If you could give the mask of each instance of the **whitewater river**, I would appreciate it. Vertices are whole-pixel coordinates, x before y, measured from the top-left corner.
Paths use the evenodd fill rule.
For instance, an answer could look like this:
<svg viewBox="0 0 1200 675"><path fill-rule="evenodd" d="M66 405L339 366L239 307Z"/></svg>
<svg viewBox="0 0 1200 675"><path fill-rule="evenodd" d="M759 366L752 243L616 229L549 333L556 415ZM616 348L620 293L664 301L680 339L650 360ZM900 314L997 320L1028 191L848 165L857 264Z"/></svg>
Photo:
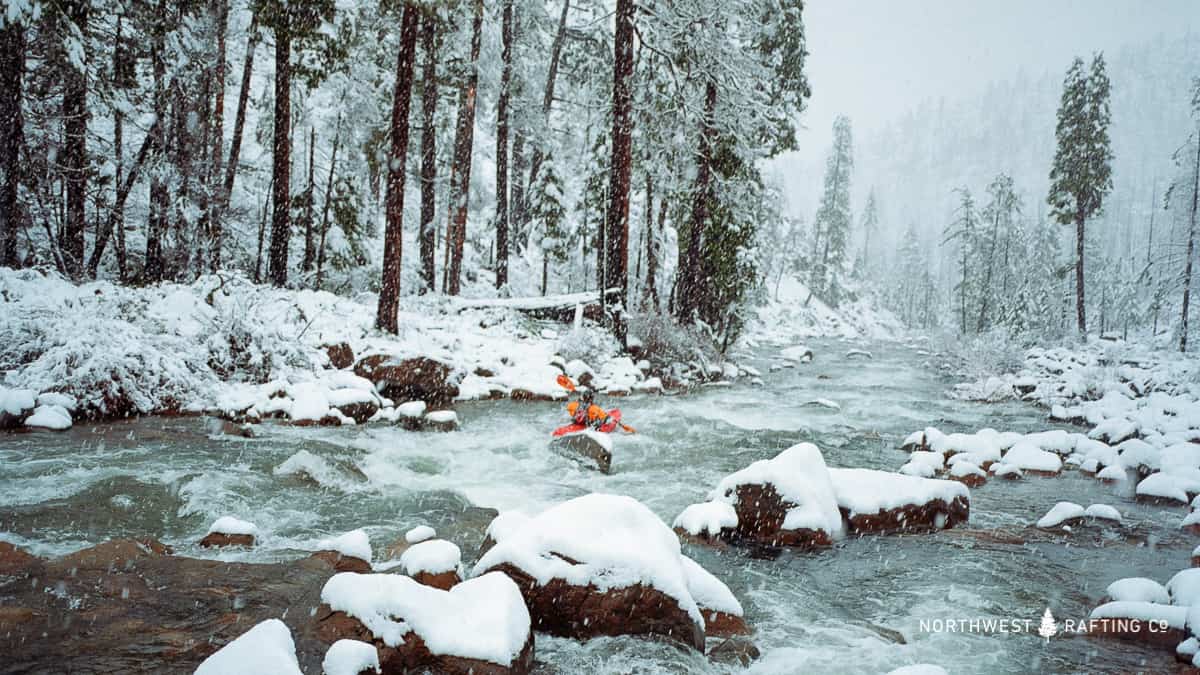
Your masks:
<svg viewBox="0 0 1200 675"><path fill-rule="evenodd" d="M815 363L770 373L771 351L741 355L742 362L762 369L766 387L711 388L685 397L637 397L618 401L637 435L616 437L612 476L599 475L547 450L547 433L565 418L559 404L475 403L458 406L463 428L454 434L416 433L385 427L311 429L265 426L262 439L208 437L204 420L156 418L49 433L0 436L0 537L50 556L119 536L156 536L184 555L242 560L299 558L322 537L363 526L371 536L377 555L414 525L429 524L461 546L470 565L488 517L479 507L535 511L554 502L593 491L633 495L669 523L687 504L702 500L722 476L803 440L817 443L831 466L896 469L906 460L897 445L906 434L930 424L949 431L1046 429L1045 413L1023 403L979 404L954 401L947 394L953 382L916 344L870 344L874 359L845 358L850 342L814 341ZM1160 672L1173 667L1168 649L1086 637L1041 638L1035 633L1047 606L1057 618L1085 618L1111 580L1145 575L1163 582L1188 564L1191 546L1177 529L1181 510L1135 504L1125 491L1071 471L1061 477L992 482L973 490L969 532L858 538L815 553L785 553L774 561L687 545L685 551L727 583L743 603L762 655L750 673L881 673L908 663L933 662L953 673L1103 672ZM537 655L543 673L718 673L730 669L669 643L633 638L604 638L584 643L538 636ZM1113 504L1125 515L1125 525L1077 537L1072 544L1043 535L1021 544L1011 539L1059 500ZM228 513L250 520L266 532L263 545L253 551L212 553L194 545L215 518ZM942 622L989 618L1028 621L1034 633L990 635L930 630ZM314 481L273 471L302 450ZM833 400L841 410L802 405L816 397Z"/></svg>

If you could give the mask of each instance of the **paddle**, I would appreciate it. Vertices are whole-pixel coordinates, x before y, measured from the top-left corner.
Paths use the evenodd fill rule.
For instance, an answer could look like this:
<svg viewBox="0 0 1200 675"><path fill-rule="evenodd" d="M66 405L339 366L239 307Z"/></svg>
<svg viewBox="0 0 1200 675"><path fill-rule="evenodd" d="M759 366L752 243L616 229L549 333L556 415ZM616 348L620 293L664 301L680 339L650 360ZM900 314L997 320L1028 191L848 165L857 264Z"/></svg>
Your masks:
<svg viewBox="0 0 1200 675"><path fill-rule="evenodd" d="M574 382L565 373L561 373L556 377L556 382L570 392L575 392L577 388ZM619 421L616 421L617 425L624 431L631 434L636 433L636 430L632 427Z"/></svg>

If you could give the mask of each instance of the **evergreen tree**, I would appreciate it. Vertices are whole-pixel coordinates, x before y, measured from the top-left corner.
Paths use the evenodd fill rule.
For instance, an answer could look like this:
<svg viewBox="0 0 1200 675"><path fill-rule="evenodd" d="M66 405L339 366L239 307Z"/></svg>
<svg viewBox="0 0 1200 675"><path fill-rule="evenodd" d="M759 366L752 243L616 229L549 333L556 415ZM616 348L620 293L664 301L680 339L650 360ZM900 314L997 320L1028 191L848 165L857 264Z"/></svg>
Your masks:
<svg viewBox="0 0 1200 675"><path fill-rule="evenodd" d="M542 260L541 295L547 295L550 262L561 264L567 261L571 250L572 238L565 228L567 211L564 199L563 184L552 157L547 156L542 161L536 184L531 191L529 216L532 224L540 232L540 245Z"/></svg>
<svg viewBox="0 0 1200 675"><path fill-rule="evenodd" d="M1183 293L1181 303L1180 337L1179 350L1186 353L1188 340L1190 301L1195 243L1200 205L1200 78L1194 78L1192 86L1191 107L1196 129L1189 135L1187 143L1176 152L1174 157L1178 172L1165 194L1166 208L1182 213L1187 223L1187 240L1184 267L1182 275Z"/></svg>
<svg viewBox="0 0 1200 675"><path fill-rule="evenodd" d="M988 187L989 202L982 211L982 224L987 230L985 247L986 253L981 261L985 270L980 293L980 307L976 328L976 332L983 332L990 324L989 310L1004 301L1004 293L997 293L994 283L996 267L1003 266L1001 273L1007 275L1008 259L1005 242L1011 240L1011 234L1021 207L1020 200L1015 191L1011 177L999 173ZM1006 253L1002 258L998 259L999 253Z"/></svg>
<svg viewBox="0 0 1200 675"><path fill-rule="evenodd" d="M816 252L817 257L813 272L813 290L821 295L830 306L835 307L839 305L843 282L842 278L846 261L846 252L852 220L850 204L850 181L853 168L852 138L850 120L844 116L838 116L833 124L834 142L827 158L823 192L815 219L816 238L819 245Z"/></svg>
<svg viewBox="0 0 1200 675"><path fill-rule="evenodd" d="M1056 133L1057 147L1050 175L1051 186L1048 201L1053 216L1060 224L1076 226L1076 312L1077 328L1081 335L1086 333L1085 294L1085 228L1087 219L1101 212L1105 195L1112 189L1111 166L1112 158L1108 130L1110 120L1109 103L1110 87L1102 54L1097 53L1093 58L1090 74L1086 73L1083 59L1076 58L1067 72L1057 117Z"/></svg>
<svg viewBox="0 0 1200 675"><path fill-rule="evenodd" d="M874 188L869 192L860 225L863 236L863 245L855 266L856 272L859 279L865 279L869 276L872 265L871 250L872 241L878 236L879 226L878 208Z"/></svg>
<svg viewBox="0 0 1200 675"><path fill-rule="evenodd" d="M968 314L978 305L982 289L972 274L978 262L983 259L978 219L974 201L968 188L963 187L958 189L959 203L955 213L955 218L945 230L943 244L956 241L958 246L960 281L953 287L959 298L960 331L965 334L968 329Z"/></svg>

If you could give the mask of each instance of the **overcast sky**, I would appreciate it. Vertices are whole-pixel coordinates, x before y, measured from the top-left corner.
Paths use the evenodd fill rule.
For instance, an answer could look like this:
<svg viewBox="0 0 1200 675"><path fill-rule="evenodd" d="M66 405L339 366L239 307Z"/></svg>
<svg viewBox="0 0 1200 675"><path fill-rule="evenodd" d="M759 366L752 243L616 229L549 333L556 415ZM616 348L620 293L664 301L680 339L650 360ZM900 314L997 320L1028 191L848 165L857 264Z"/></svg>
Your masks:
<svg viewBox="0 0 1200 675"><path fill-rule="evenodd" d="M802 159L824 155L829 144L833 117L843 113L851 117L856 138L862 138L922 100L941 97L956 99L972 95L990 81L1011 78L1022 66L1033 73L1064 72L1072 57L1097 50L1114 51L1127 44L1147 42L1161 35L1175 36L1200 32L1200 0L914 0L808 0L804 9L809 52L808 73L813 93L799 138Z"/></svg>

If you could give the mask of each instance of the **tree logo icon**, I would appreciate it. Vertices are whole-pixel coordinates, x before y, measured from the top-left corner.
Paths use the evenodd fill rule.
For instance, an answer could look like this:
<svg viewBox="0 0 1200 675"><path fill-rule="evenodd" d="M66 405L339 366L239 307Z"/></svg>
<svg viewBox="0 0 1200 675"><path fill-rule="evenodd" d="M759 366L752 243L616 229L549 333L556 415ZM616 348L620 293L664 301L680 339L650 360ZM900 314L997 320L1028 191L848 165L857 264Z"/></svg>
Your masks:
<svg viewBox="0 0 1200 675"><path fill-rule="evenodd" d="M1048 606L1042 617L1038 631L1038 635L1044 638L1048 644L1049 639L1059 632L1058 626Z"/></svg>

